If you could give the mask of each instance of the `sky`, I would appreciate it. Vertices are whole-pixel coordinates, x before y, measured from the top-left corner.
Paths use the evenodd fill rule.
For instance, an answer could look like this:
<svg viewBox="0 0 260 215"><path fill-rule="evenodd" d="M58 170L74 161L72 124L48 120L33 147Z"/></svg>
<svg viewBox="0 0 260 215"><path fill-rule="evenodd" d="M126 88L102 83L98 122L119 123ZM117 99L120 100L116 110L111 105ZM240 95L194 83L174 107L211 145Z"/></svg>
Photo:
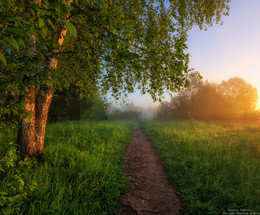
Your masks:
<svg viewBox="0 0 260 215"><path fill-rule="evenodd" d="M260 0L233 0L230 4L230 10L229 15L222 18L224 25L214 25L206 31L201 30L197 27L195 27L189 32L188 43L187 41L188 48L187 52L191 55L190 60L190 67L197 71L202 75L204 80L213 81L219 83L223 80L227 80L233 77L238 77L242 78L247 82L257 88L259 96L260 94L260 15L259 11L260 7ZM135 93L129 96L129 101L134 102L136 106L150 107L158 104L157 102L155 105L149 95L141 96L137 90ZM260 101L258 101L257 108L260 108Z"/></svg>

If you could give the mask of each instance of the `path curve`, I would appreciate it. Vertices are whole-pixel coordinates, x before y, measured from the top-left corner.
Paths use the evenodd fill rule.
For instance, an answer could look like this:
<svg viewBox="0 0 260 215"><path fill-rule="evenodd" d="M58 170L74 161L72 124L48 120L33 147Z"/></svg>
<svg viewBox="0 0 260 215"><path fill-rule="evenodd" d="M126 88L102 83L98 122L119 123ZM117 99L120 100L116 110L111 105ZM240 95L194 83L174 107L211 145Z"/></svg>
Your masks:
<svg viewBox="0 0 260 215"><path fill-rule="evenodd" d="M131 142L127 147L125 157L131 161L125 164L124 172L130 183L130 189L128 193L121 197L121 215L179 215L181 212L181 202L172 187L170 186L161 163L158 155L151 142L148 141L148 137L143 132L139 126L136 126L133 131L133 138Z"/></svg>

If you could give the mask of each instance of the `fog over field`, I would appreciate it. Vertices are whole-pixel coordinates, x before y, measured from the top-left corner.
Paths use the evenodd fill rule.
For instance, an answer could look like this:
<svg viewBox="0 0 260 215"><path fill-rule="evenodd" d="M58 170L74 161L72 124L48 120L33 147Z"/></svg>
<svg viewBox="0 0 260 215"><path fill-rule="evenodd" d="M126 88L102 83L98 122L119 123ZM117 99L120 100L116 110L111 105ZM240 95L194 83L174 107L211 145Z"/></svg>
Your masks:
<svg viewBox="0 0 260 215"><path fill-rule="evenodd" d="M141 119L152 119L155 117L156 111L158 107L159 104L155 103L153 103L149 105L149 103L144 105L143 105L139 103L140 106L137 105L133 102L129 102L125 104L113 104L113 102L109 108L109 111L110 113L115 111L118 110L123 111L121 112L128 111L136 111L141 113L140 116ZM136 103L138 104L137 101Z"/></svg>

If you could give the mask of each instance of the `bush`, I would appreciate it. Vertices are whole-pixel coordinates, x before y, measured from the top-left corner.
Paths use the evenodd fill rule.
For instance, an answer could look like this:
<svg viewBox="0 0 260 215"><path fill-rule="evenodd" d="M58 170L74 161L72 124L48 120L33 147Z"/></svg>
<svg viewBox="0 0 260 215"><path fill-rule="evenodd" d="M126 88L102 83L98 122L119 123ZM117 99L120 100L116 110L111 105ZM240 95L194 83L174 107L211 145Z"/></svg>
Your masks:
<svg viewBox="0 0 260 215"><path fill-rule="evenodd" d="M23 160L21 160L19 155L17 151L17 146L11 142L4 156L0 160L0 191L1 189L0 196L0 214L16 214L20 212L20 207L25 199L29 197L32 193L32 192L37 186L35 182L28 183L24 180L24 176L21 171L24 167L32 165L32 161L30 161L27 157Z"/></svg>

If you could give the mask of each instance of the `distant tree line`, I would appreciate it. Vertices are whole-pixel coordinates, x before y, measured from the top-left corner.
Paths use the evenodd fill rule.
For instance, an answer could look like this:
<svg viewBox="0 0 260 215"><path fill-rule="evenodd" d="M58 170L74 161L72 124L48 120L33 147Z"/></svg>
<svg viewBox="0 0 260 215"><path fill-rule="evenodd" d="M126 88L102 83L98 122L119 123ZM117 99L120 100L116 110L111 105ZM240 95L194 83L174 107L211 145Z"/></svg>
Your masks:
<svg viewBox="0 0 260 215"><path fill-rule="evenodd" d="M51 104L50 109L48 120L51 121L77 120L107 120L108 116L108 108L109 104L99 95L91 95L87 98L81 99L76 91L77 87L71 87L66 90L56 92Z"/></svg>
<svg viewBox="0 0 260 215"><path fill-rule="evenodd" d="M60 91L56 91L54 95L51 103L49 112L48 121L55 122L55 121L74 120L107 120L109 112L108 113L109 104L106 99L102 97L98 94L92 95L88 95L90 96L81 99L79 95L75 86L72 86L67 89ZM7 124L12 124L12 122L18 120L16 115L12 112L6 112L0 115L0 122ZM10 92L6 97L0 99L0 106L9 106L17 103L18 99ZM22 115L23 109L19 106L17 104L17 108L16 112L20 112Z"/></svg>
<svg viewBox="0 0 260 215"><path fill-rule="evenodd" d="M133 103L123 106L119 109L115 108L114 110L110 111L111 105L106 100L106 99L97 94L95 95L91 95L87 98L80 99L79 94L78 95L76 86L72 86L68 88L68 89L56 92L51 104L49 113L48 120L53 122L57 121L72 120L138 120L142 112L137 110L137 108Z"/></svg>
<svg viewBox="0 0 260 215"><path fill-rule="evenodd" d="M114 111L108 115L108 119L111 120L133 120L135 121L139 120L141 113L140 111L134 110L125 110L123 111L119 109L118 109Z"/></svg>
<svg viewBox="0 0 260 215"><path fill-rule="evenodd" d="M250 122L259 120L259 112L255 110L258 98L257 89L241 78L232 78L227 81L223 81L219 84L202 80L196 76L192 78L192 79L188 88L180 92L168 102L165 103L159 106L156 114L157 118L164 119L185 119L208 120L217 120L240 121L246 121Z"/></svg>

